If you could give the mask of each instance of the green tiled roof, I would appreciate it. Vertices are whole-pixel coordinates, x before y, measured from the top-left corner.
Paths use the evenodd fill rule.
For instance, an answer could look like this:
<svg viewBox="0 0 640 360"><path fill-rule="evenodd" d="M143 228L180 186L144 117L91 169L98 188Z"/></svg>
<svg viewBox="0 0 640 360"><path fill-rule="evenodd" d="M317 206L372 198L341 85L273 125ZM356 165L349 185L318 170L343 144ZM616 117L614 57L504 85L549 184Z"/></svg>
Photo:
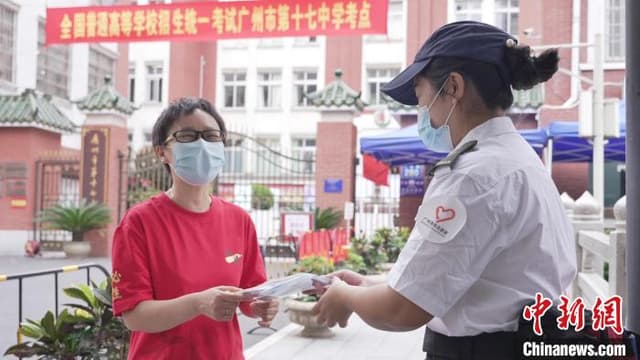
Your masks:
<svg viewBox="0 0 640 360"><path fill-rule="evenodd" d="M512 106L509 110L509 113L535 113L542 106L544 101L543 88L543 84L535 86L531 89L527 90L512 90L514 101Z"/></svg>
<svg viewBox="0 0 640 360"><path fill-rule="evenodd" d="M51 103L51 97L48 95L37 95L33 89L26 89L21 95L0 95L0 124L7 125L31 125L35 126L39 125L65 132L69 132L74 130L75 126L55 105Z"/></svg>
<svg viewBox="0 0 640 360"><path fill-rule="evenodd" d="M104 80L104 85L77 102L78 108L84 111L93 111L114 110L122 113L128 115L132 114L137 108L125 97L118 93L113 85L111 79L108 75Z"/></svg>
<svg viewBox="0 0 640 360"><path fill-rule="evenodd" d="M349 87L342 79L342 71L338 68L335 72L336 79L330 83L323 89L316 92L305 95L311 102L314 106L322 107L349 107L353 106L361 112L367 104L361 100L361 92L358 92Z"/></svg>
<svg viewBox="0 0 640 360"><path fill-rule="evenodd" d="M414 105L406 105L399 102L398 102L389 96L385 94L382 94L382 99L388 110L392 111L393 112L411 112L416 110L418 106Z"/></svg>

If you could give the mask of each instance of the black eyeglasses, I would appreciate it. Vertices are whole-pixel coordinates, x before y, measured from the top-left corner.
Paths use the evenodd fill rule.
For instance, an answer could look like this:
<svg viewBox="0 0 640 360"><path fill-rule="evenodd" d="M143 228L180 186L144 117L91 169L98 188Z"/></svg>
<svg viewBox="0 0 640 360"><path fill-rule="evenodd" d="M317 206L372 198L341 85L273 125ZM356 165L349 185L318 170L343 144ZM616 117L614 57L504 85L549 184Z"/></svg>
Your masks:
<svg viewBox="0 0 640 360"><path fill-rule="evenodd" d="M174 140L180 143L188 143L196 141L201 137L204 141L211 142L223 142L225 139L225 133L220 130L208 130L200 131L187 129L185 130L180 130L173 133L164 143L165 145L172 140Z"/></svg>

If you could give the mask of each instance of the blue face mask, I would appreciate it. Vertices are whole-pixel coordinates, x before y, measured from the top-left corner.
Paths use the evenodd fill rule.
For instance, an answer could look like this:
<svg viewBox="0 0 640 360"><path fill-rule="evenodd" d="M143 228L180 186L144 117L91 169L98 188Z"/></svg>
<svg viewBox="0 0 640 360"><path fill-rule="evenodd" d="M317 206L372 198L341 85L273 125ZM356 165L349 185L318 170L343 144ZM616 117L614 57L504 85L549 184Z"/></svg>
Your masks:
<svg viewBox="0 0 640 360"><path fill-rule="evenodd" d="M224 144L221 142L207 142L200 138L196 141L187 143L183 143L175 142L173 148L174 162L172 166L177 176L190 185L198 186L211 183L215 177L219 174L225 163L224 150Z"/></svg>
<svg viewBox="0 0 640 360"><path fill-rule="evenodd" d="M438 128L434 128L431 124L431 120L429 111L442 91L446 82L444 83L438 91L430 105L418 108L418 132L421 139L427 149L437 152L444 153L449 153L453 148L450 131L448 123L456 104L455 101L443 125Z"/></svg>

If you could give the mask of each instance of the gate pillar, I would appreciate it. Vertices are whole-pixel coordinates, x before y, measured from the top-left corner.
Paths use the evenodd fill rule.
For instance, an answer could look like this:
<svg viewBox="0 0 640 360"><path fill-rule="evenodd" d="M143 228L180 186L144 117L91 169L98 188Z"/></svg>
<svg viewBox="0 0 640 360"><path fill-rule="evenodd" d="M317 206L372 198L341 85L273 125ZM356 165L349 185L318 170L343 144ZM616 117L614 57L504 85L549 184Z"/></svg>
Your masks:
<svg viewBox="0 0 640 360"><path fill-rule="evenodd" d="M361 93L350 88L342 79L342 71L338 69L335 73L335 80L327 85L325 89L320 90L307 96L315 106L320 108L321 114L321 120L318 124L317 134L316 167L316 206L321 209L332 207L343 211L344 203L355 199L355 182L357 135L357 129L352 121L366 105L360 100Z"/></svg>
<svg viewBox="0 0 640 360"><path fill-rule="evenodd" d="M119 190L122 186L126 186L126 166L120 167L119 155L126 154L128 150L128 140L127 119L135 109L133 105L114 88L110 77L106 77L104 85L88 95L78 103L78 108L86 113L86 119L82 127L81 138L81 150L80 183L81 199L91 202L103 203L110 209L112 221L105 229L91 231L86 234L86 240L90 241L92 246L91 256L106 256L110 255L113 233L118 222L118 210L124 208L123 198Z"/></svg>

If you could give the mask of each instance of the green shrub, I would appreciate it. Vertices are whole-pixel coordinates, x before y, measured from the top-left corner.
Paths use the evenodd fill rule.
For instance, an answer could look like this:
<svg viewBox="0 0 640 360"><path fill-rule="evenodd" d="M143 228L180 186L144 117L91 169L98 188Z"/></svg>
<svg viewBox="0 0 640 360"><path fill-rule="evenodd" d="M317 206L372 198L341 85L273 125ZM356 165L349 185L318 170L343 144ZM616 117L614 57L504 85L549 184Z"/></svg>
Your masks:
<svg viewBox="0 0 640 360"><path fill-rule="evenodd" d="M370 240L363 233L361 235L354 237L351 242L351 248L350 253L355 253L361 257L365 264L367 273L376 273L380 271L380 265L387 261L387 256L382 247L382 238L373 236Z"/></svg>
<svg viewBox="0 0 640 360"><path fill-rule="evenodd" d="M82 241L82 233L90 230L102 228L109 224L111 220L110 209L101 203L90 203L83 201L78 205L67 205L57 204L44 210L38 220L43 223L50 229L61 230L72 232L73 236L73 241Z"/></svg>
<svg viewBox="0 0 640 360"><path fill-rule="evenodd" d="M409 228L403 227L398 228L382 228L377 230L373 236L379 238L382 243L383 251L386 253L388 262L396 262L401 251L407 242L410 232Z"/></svg>
<svg viewBox="0 0 640 360"><path fill-rule="evenodd" d="M315 230L326 229L333 229L339 225L343 218L343 212L334 208L335 207L331 207L321 210L316 207L314 216L315 220Z"/></svg>
<svg viewBox="0 0 640 360"><path fill-rule="evenodd" d="M302 272L311 273L319 275L325 275L330 273L334 271L334 266L332 262L328 258L321 256L315 255L302 258L296 266L291 270L290 274Z"/></svg>
<svg viewBox="0 0 640 360"><path fill-rule="evenodd" d="M13 355L19 357L28 357L37 356L41 359L59 359L64 360L85 359L105 359L109 360L126 359L130 332L124 325L123 320L113 317L111 291L111 278L97 286L77 285L64 289L65 294L72 298L81 300L83 304L65 304L66 308L61 311L55 319L52 311L48 311L40 321L28 320L20 324L20 334L35 340L21 343L10 347L3 355Z"/></svg>
<svg viewBox="0 0 640 360"><path fill-rule="evenodd" d="M367 266L364 261L363 257L353 252L349 252L347 259L336 264L336 268L350 270L362 274L367 274Z"/></svg>
<svg viewBox="0 0 640 360"><path fill-rule="evenodd" d="M272 192L267 186L256 184L252 184L252 198L251 200L252 208L258 210L268 210L272 208L274 204L274 197Z"/></svg>

